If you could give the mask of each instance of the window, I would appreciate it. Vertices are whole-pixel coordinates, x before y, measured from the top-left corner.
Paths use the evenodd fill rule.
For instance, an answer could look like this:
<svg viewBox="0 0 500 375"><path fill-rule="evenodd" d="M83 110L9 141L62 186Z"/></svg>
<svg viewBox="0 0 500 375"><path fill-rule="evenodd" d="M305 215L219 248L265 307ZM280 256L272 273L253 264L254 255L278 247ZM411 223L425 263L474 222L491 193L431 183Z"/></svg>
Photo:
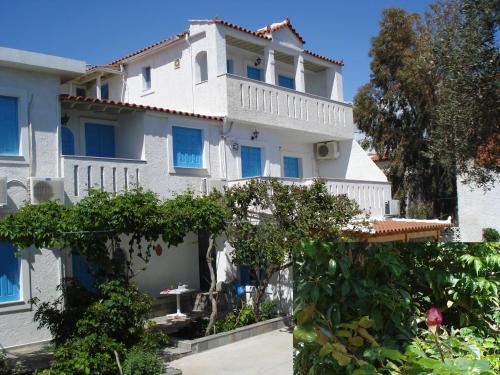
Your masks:
<svg viewBox="0 0 500 375"><path fill-rule="evenodd" d="M115 157L115 130L113 125L105 125L94 123L85 123L85 132L86 154L87 156L106 157Z"/></svg>
<svg viewBox="0 0 500 375"><path fill-rule="evenodd" d="M262 73L261 75L262 70L261 69L250 66L247 66L247 77L251 79L261 81L262 79Z"/></svg>
<svg viewBox="0 0 500 375"><path fill-rule="evenodd" d="M18 100L16 97L0 96L0 155L19 155L19 135L18 112Z"/></svg>
<svg viewBox="0 0 500 375"><path fill-rule="evenodd" d="M173 160L174 166L178 167L199 168L203 168L203 137L202 130L198 129L178 127L172 127L173 151Z"/></svg>
<svg viewBox="0 0 500 375"><path fill-rule="evenodd" d="M145 67L142 69L143 87L143 91L150 90L152 86L151 85L151 67Z"/></svg>
<svg viewBox="0 0 500 375"><path fill-rule="evenodd" d="M196 56L196 68L195 75L196 73L195 81L196 83L200 83L208 80L207 54L206 51L200 51Z"/></svg>
<svg viewBox="0 0 500 375"><path fill-rule="evenodd" d="M109 99L109 84L107 83L101 85L101 99Z"/></svg>
<svg viewBox="0 0 500 375"><path fill-rule="evenodd" d="M284 157L284 177L288 177L299 178L301 177L301 159L296 157Z"/></svg>
<svg viewBox="0 0 500 375"><path fill-rule="evenodd" d="M282 87L285 87L291 89L295 89L295 82L293 78L282 75L278 75L278 85Z"/></svg>
<svg viewBox="0 0 500 375"><path fill-rule="evenodd" d="M86 97L86 90L84 88L78 87L77 87L75 92L76 94L76 96Z"/></svg>
<svg viewBox="0 0 500 375"><path fill-rule="evenodd" d="M234 74L234 61L232 59L228 59L226 62L227 66L227 73L230 74Z"/></svg>
<svg viewBox="0 0 500 375"><path fill-rule="evenodd" d="M72 131L66 126L62 126L61 128L61 132L62 154L65 155L75 155L74 138Z"/></svg>
<svg viewBox="0 0 500 375"><path fill-rule="evenodd" d="M251 177L262 176L262 169L261 148L256 147L242 146L241 149L242 178Z"/></svg>
<svg viewBox="0 0 500 375"><path fill-rule="evenodd" d="M15 254L16 250L10 243L4 242L0 242L0 303L20 300L20 260Z"/></svg>

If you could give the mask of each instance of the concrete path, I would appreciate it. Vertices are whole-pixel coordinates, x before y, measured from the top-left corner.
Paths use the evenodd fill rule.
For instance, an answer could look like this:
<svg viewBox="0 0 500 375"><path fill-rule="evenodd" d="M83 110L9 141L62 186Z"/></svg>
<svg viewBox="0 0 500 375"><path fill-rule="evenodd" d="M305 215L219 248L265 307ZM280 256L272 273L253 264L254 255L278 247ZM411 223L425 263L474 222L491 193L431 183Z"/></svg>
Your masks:
<svg viewBox="0 0 500 375"><path fill-rule="evenodd" d="M171 362L168 366L182 370L183 375L293 375L293 353L292 348L293 344L292 335L288 330L284 329L260 335L197 354L190 355Z"/></svg>

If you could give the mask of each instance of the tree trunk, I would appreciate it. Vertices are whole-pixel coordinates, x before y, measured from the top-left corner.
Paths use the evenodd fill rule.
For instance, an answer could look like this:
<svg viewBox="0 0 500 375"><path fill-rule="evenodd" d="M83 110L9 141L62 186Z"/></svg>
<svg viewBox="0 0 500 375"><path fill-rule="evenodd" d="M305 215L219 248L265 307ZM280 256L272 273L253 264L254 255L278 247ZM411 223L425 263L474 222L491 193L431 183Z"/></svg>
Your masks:
<svg viewBox="0 0 500 375"><path fill-rule="evenodd" d="M211 283L209 291L209 296L211 303L211 311L209 323L207 327L205 332L205 336L209 336L215 321L217 314L217 301L214 294L216 287L216 277L213 265L213 253L215 249L215 238L211 235L209 238L209 243L206 256L206 259L209 270L210 271Z"/></svg>

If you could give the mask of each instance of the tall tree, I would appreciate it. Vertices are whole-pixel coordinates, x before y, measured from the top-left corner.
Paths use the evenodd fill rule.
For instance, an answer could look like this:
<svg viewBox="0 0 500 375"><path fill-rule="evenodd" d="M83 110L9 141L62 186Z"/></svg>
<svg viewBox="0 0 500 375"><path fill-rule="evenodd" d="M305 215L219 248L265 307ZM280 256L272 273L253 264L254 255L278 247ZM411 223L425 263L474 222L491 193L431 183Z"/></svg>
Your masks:
<svg viewBox="0 0 500 375"><path fill-rule="evenodd" d="M354 100L354 117L360 129L367 134L369 144L379 153L389 158L390 162L388 176L393 185L396 197L411 204L403 204L407 215L415 217L432 216L443 216L453 212L455 191L455 163L444 164L430 152L430 142L436 126L434 111L436 101L435 88L436 72L428 29L418 14L411 14L399 9L386 9L380 23L380 32L372 41L372 47L369 54L372 58L370 82L360 88Z"/></svg>

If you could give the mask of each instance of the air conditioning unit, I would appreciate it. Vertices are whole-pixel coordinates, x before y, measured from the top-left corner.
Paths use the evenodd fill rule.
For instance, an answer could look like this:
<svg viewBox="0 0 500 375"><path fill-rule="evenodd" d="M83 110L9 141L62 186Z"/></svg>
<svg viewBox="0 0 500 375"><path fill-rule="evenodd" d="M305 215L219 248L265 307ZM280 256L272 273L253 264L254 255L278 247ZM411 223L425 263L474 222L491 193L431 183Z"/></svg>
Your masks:
<svg viewBox="0 0 500 375"><path fill-rule="evenodd" d="M334 141L318 143L315 146L315 151L316 159L321 160L333 159L337 159L340 155L338 142Z"/></svg>
<svg viewBox="0 0 500 375"><path fill-rule="evenodd" d="M205 195L210 193L214 190L218 191L219 192L223 192L225 185L226 187L226 182L219 179L213 179L203 178L201 182L200 191L203 195Z"/></svg>
<svg viewBox="0 0 500 375"><path fill-rule="evenodd" d="M385 202L385 216L398 217L400 214L400 201L398 200L389 200Z"/></svg>
<svg viewBox="0 0 500 375"><path fill-rule="evenodd" d="M51 200L55 201L59 201L60 203L64 203L64 178L48 178L30 177L30 199L32 204L37 204Z"/></svg>
<svg viewBox="0 0 500 375"><path fill-rule="evenodd" d="M4 177L0 176L0 207L2 206L6 206L7 204L8 197L7 196L7 177Z"/></svg>

